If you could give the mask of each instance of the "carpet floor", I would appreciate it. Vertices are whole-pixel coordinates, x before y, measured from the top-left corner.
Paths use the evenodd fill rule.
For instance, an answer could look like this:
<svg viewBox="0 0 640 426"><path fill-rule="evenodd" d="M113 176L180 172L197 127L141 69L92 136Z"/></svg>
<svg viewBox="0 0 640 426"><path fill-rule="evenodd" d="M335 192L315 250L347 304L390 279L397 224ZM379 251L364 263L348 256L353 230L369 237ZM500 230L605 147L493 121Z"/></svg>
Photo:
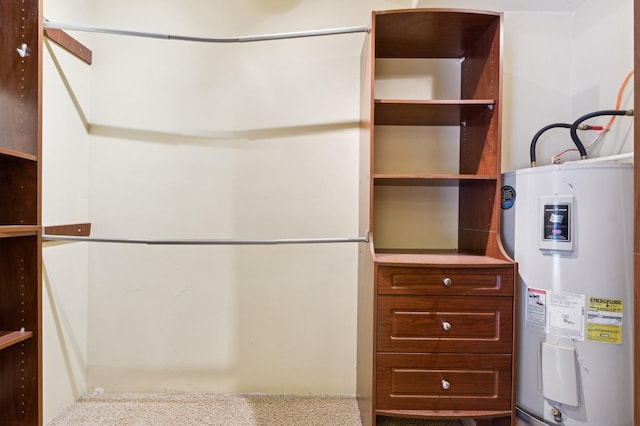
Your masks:
<svg viewBox="0 0 640 426"><path fill-rule="evenodd" d="M49 422L47 426L230 426L361 426L358 406L354 397L326 396L264 395L259 394L237 395L193 394L102 394L82 397ZM377 426L459 426L463 423L456 420L448 421L433 421L384 417L378 419Z"/></svg>

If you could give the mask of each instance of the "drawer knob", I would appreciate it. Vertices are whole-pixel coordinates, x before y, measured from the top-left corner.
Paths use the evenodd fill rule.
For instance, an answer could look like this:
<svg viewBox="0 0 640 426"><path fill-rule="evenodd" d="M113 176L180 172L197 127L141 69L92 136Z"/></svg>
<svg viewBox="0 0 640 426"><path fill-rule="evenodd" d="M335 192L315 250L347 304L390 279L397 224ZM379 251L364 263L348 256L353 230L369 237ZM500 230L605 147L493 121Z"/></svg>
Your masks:
<svg viewBox="0 0 640 426"><path fill-rule="evenodd" d="M452 325L448 322L444 321L443 323L442 321L442 327L444 331L448 331L451 330Z"/></svg>
<svg viewBox="0 0 640 426"><path fill-rule="evenodd" d="M452 281L450 277L445 277L443 280L443 284L448 287L452 285Z"/></svg>
<svg viewBox="0 0 640 426"><path fill-rule="evenodd" d="M442 387L444 390L448 390L450 387L450 383L448 381L444 380L442 380L441 383Z"/></svg>

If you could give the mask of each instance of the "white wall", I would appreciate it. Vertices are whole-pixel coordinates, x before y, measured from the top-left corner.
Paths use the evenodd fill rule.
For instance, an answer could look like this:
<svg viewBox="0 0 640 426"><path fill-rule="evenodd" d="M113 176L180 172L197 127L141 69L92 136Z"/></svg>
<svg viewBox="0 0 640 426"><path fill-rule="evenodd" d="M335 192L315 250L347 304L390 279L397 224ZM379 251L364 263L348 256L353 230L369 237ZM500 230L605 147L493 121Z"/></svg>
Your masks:
<svg viewBox="0 0 640 426"><path fill-rule="evenodd" d="M559 122L570 123L587 113L615 108L618 91L629 72L633 70L633 0L616 0L609 2L587 0L572 13L526 12L505 12L505 54L504 73L505 79L503 129L503 171L529 167L529 149L533 134L546 125ZM629 117L618 117L611 129L589 152L590 157L633 152L633 120ZM567 149L573 150L562 157L562 161L577 160L579 156L566 128L546 131L537 144L537 165L549 164L552 156ZM625 89L621 109L633 109L633 79ZM596 137L597 131L579 132L580 140L587 145ZM590 119L584 123L605 125L610 116Z"/></svg>
<svg viewBox="0 0 640 426"><path fill-rule="evenodd" d="M357 236L357 168L360 56L363 34L229 45L202 44L100 36L93 36L95 61L92 67L91 214L95 235L137 238L288 238ZM355 341L357 245L313 245L238 247L93 245L90 254L89 326L88 387L103 387L107 391L183 391L353 394L355 378ZM190 35L237 36L368 24L368 3L330 1L230 2L215 1L133 2L93 1L93 25Z"/></svg>
<svg viewBox="0 0 640 426"><path fill-rule="evenodd" d="M504 54L503 75L504 79L503 96L504 105L503 118L503 138L502 167L503 171L529 167L530 161L529 149L532 138L539 129L551 123L572 121L570 101L571 78L569 71L571 67L571 13L535 12L509 12L505 14ZM572 146L568 131L563 129L548 131L545 136L559 138L558 142L541 137L537 144L536 157L539 165L548 163L550 157L559 150L558 145L568 149Z"/></svg>
<svg viewBox="0 0 640 426"><path fill-rule="evenodd" d="M618 92L625 78L634 69L633 56L634 43L633 30L634 2L629 0L614 0L605 2L590 0L573 14L572 50L574 53L571 74L571 108L574 119L593 111L615 109ZM633 117L617 117L611 129L601 141L594 145L590 155L599 156L633 152ZM633 77L623 93L620 109L633 109ZM610 117L606 116L589 120L588 123L605 125ZM593 139L594 131L587 135L579 134L586 146Z"/></svg>
<svg viewBox="0 0 640 426"><path fill-rule="evenodd" d="M68 96L60 86L45 111L68 115L70 139L72 159L89 155L88 163L45 155L45 213L56 222L82 221L88 214L95 236L138 238L280 238L357 236L359 65L363 34L242 44L204 44L92 34L90 38L95 61L89 69L92 95L88 96L86 68L73 61L62 64L66 74L79 73L71 81L90 120L88 138L68 103ZM73 342L46 338L45 363L63 365L66 347L77 345L73 371L80 371L86 357L86 379L56 378L58 386L69 396L73 389L141 392L184 391L354 394L355 388L356 246L352 245L240 246L151 246L96 244L46 248L45 260L50 282L63 280L80 255L65 253L51 262L55 250L88 250L88 286L63 294L64 283L53 286L63 296L57 305L64 315L48 316L46 331L78 336ZM602 2L590 0L573 12L515 11L512 2L505 2L503 170L528 166L530 138L542 125L567 120L592 109L613 107L618 86L632 64L632 0L616 0L604 11ZM354 1L326 0L234 1L175 0L166 2L109 0L88 0L92 25L134 30L205 36L238 36L368 24L371 9L422 7L479 7L477 1ZM598 58L581 56L582 46L597 41L605 46L616 43L616 59L600 63ZM570 139L560 134L561 141L541 140L538 158L543 161ZM87 23L89 17L58 14L51 20ZM80 170L71 187L62 180L81 164L89 169ZM46 71L45 88L55 91L55 71ZM56 407L53 389L46 387L45 401Z"/></svg>
<svg viewBox="0 0 640 426"><path fill-rule="evenodd" d="M56 45L47 41L44 46L43 59L43 224L52 225L89 222L89 193L89 148L87 128L89 105L89 67L73 57ZM45 423L86 391L87 340L88 248L85 243L59 245L47 243L43 247L43 369L44 415ZM89 2L85 0L46 0L44 14L48 19L65 22L85 21L89 19ZM89 45L89 37L78 35L78 39Z"/></svg>

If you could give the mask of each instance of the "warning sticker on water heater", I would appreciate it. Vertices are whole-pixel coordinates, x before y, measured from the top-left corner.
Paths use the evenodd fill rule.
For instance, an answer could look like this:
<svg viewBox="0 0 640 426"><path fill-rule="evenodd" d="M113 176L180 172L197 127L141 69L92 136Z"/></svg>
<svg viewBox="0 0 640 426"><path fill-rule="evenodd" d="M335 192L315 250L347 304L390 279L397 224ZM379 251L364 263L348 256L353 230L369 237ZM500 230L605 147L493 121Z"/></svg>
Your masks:
<svg viewBox="0 0 640 426"><path fill-rule="evenodd" d="M597 297L590 297L587 316L587 340L617 344L622 344L622 330L623 308L622 299L601 298Z"/></svg>
<svg viewBox="0 0 640 426"><path fill-rule="evenodd" d="M527 290L526 315L526 326L528 328L544 332L546 324L546 297L547 291L543 289L532 288L528 287Z"/></svg>

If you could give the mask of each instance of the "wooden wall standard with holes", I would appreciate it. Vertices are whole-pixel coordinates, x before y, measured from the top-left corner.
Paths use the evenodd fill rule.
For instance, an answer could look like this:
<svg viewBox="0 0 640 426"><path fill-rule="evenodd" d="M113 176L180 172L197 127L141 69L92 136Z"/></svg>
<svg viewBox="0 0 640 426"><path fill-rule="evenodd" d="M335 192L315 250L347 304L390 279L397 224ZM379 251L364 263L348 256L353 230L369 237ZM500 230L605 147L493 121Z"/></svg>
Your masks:
<svg viewBox="0 0 640 426"><path fill-rule="evenodd" d="M42 381L41 288L41 157L41 30L41 9L38 0L0 1L0 17L3 34L0 40L0 91L2 98L0 105L0 423L4 425L34 425L42 423Z"/></svg>
<svg viewBox="0 0 640 426"><path fill-rule="evenodd" d="M41 276L42 246L41 195L42 157L42 59L43 21L41 0L12 0L0 2L0 25L2 32L0 39L0 142L0 425L41 425L43 421L42 408L42 311ZM89 232L88 223L66 227L52 227L47 231L62 233L85 234ZM59 31L62 40L55 41L71 48L74 40Z"/></svg>

